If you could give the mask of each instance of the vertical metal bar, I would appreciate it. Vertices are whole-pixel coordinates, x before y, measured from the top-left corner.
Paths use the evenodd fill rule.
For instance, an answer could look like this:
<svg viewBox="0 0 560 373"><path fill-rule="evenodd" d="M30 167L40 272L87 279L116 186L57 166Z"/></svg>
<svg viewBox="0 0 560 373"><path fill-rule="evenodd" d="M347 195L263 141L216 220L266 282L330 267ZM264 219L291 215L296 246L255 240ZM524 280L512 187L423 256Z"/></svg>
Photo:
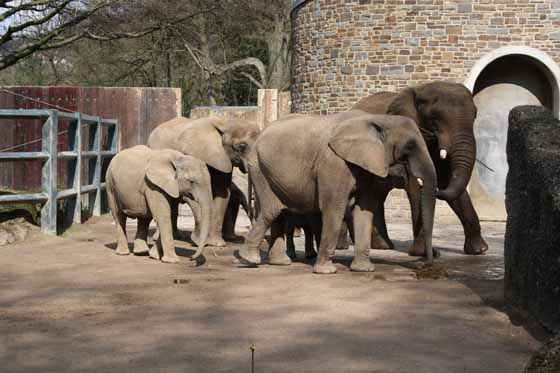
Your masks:
<svg viewBox="0 0 560 373"><path fill-rule="evenodd" d="M95 200L93 207L93 216L101 216L101 207L102 203L101 199L102 197L101 192L101 173L102 167L101 144L101 139L102 131L101 118L98 117L95 125L96 131L95 129L94 150L97 155L95 163L94 176L93 183L96 185Z"/></svg>
<svg viewBox="0 0 560 373"><path fill-rule="evenodd" d="M42 209L41 216L41 229L43 233L57 235L57 146L58 124L58 112L52 109L48 119L44 124L42 130L42 151L49 153L49 157L43 166L42 173L42 191L49 197Z"/></svg>
<svg viewBox="0 0 560 373"><path fill-rule="evenodd" d="M68 172L73 178L73 189L75 189L77 193L74 206L73 207L73 216L72 223L82 224L82 218L81 189L82 183L81 179L82 171L82 155L81 157L82 149L82 125L81 114L77 113L78 119L70 125L70 130L69 139L72 145L71 150L77 153L77 156L75 160L71 161L73 168L72 173Z"/></svg>
<svg viewBox="0 0 560 373"><path fill-rule="evenodd" d="M118 151L119 149L119 128L118 121L117 123L112 125L108 127L108 141L110 149L108 150L113 151Z"/></svg>

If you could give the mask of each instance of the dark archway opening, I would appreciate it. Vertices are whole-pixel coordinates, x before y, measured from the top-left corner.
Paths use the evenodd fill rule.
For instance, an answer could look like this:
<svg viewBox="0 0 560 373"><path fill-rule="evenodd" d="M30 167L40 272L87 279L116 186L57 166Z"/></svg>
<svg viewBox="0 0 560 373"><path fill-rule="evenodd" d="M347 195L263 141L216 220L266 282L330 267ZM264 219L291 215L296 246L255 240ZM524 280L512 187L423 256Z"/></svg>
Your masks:
<svg viewBox="0 0 560 373"><path fill-rule="evenodd" d="M550 78L552 74L544 64L532 57L514 54L501 57L490 63L480 74L476 81L473 92L478 111L474 131L477 143L477 162L469 190L476 208L483 220L504 220L508 217L505 208L505 187L508 170L506 151L509 112L513 107L521 105L542 105L553 111L554 105L554 97L553 82Z"/></svg>
<svg viewBox="0 0 560 373"><path fill-rule="evenodd" d="M475 85L473 94L475 95L486 88L495 84L504 83L513 84L524 88L532 93L538 98L542 105L551 110L553 109L553 89L547 74L547 67L539 61L529 56L521 55L508 55L497 59L488 65L478 77Z"/></svg>

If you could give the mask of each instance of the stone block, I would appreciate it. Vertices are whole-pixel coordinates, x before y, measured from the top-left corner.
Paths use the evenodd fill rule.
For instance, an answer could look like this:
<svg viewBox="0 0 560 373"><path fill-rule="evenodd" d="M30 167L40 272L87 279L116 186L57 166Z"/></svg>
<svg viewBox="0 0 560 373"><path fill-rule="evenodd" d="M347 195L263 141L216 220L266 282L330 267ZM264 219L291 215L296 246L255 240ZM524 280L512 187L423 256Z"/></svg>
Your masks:
<svg viewBox="0 0 560 373"><path fill-rule="evenodd" d="M506 297L530 311L547 329L560 331L560 124L546 108L534 106L515 107L510 113L507 152L509 171L506 184L506 207L508 214L505 242L505 287Z"/></svg>

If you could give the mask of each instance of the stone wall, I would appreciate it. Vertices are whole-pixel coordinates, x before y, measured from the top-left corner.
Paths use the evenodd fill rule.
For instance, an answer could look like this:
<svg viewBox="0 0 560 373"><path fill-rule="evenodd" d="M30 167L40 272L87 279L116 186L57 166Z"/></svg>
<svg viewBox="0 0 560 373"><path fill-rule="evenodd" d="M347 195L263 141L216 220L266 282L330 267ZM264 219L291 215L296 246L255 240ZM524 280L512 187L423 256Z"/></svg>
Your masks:
<svg viewBox="0 0 560 373"><path fill-rule="evenodd" d="M371 93L383 90L394 91L407 86L440 79L464 82L473 65L485 54L503 46L531 46L549 54L558 62L560 58L560 1L556 0L310 0L301 2L293 12L294 54L294 67L292 94L294 111L318 114L332 113L346 110L361 98Z"/></svg>
<svg viewBox="0 0 560 373"><path fill-rule="evenodd" d="M549 329L560 331L560 124L545 108L532 106L522 106L511 111L507 150L509 169L506 187L506 205L508 216L505 243L505 280L506 296L511 300L527 308Z"/></svg>

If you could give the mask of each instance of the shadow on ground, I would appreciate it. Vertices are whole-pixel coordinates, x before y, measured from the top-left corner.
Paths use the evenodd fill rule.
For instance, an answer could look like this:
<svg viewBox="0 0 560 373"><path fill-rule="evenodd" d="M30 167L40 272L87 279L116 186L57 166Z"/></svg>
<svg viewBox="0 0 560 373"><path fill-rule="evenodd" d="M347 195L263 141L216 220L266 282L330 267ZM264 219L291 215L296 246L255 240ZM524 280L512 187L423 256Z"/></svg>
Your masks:
<svg viewBox="0 0 560 373"><path fill-rule="evenodd" d="M336 276L311 275L311 262L297 262L287 267L262 266L250 268L231 262L239 245L231 245L213 254L211 247L206 250L206 264L197 267L187 259L193 249L187 242L177 241L182 261L180 265L167 265L145 257L114 255L114 228L109 220L103 220L85 227L66 238L39 237L28 243L5 248L1 261L0 282L3 286L0 295L0 360L5 371L16 372L104 371L229 372L250 372L250 345L255 345L256 372L519 372L537 346L535 339L521 327L512 324L509 317L491 300L499 291L499 279L485 278L493 274L482 267L476 269L476 261L493 263L492 254L485 258L458 260L444 253L442 261L448 265L450 280L402 281L381 281L373 274L350 273L347 268L351 258L345 251L338 256ZM372 253L379 273L410 272L415 259L398 252L382 253ZM398 246L407 245L405 239Z"/></svg>

